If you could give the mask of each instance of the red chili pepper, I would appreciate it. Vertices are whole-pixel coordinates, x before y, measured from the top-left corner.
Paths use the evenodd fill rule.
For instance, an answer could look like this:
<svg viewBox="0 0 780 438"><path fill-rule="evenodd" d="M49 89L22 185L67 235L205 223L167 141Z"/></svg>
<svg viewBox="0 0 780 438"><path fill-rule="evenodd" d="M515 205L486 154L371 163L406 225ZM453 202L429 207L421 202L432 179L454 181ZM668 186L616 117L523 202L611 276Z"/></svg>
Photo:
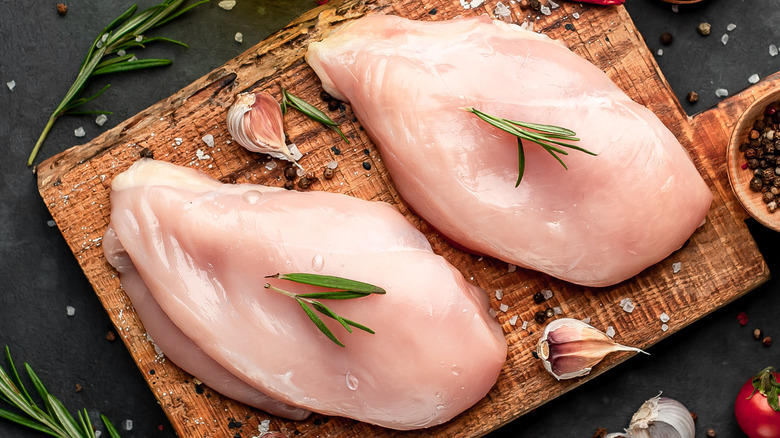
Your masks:
<svg viewBox="0 0 780 438"><path fill-rule="evenodd" d="M747 325L748 321L748 318L746 313L745 312L741 312L737 315L737 319L740 325L744 326Z"/></svg>
<svg viewBox="0 0 780 438"><path fill-rule="evenodd" d="M617 5L624 4L626 0L574 0L575 2L582 3L589 3L603 5Z"/></svg>
<svg viewBox="0 0 780 438"><path fill-rule="evenodd" d="M745 170L749 167L748 163L744 163L741 165L741 169L743 170Z"/></svg>

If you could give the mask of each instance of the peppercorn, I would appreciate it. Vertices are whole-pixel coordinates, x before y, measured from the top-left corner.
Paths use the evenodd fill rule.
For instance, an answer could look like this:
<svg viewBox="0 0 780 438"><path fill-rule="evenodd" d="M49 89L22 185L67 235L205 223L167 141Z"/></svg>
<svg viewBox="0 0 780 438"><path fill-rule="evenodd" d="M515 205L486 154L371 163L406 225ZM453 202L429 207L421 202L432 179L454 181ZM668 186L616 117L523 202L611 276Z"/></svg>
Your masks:
<svg viewBox="0 0 780 438"><path fill-rule="evenodd" d="M761 178L757 176L756 176L750 180L750 188L754 191L760 191L763 185L763 182Z"/></svg>
<svg viewBox="0 0 780 438"><path fill-rule="evenodd" d="M762 342L764 346L768 347L771 346L772 342L772 341L771 337L768 336L764 338Z"/></svg>
<svg viewBox="0 0 780 438"><path fill-rule="evenodd" d="M749 147L745 152L745 157L749 159L751 158L755 158L756 156L756 148L752 147Z"/></svg>
<svg viewBox="0 0 780 438"><path fill-rule="evenodd" d="M142 158L148 158L153 159L154 157L153 151L147 147L145 147L140 151L139 156Z"/></svg>
<svg viewBox="0 0 780 438"><path fill-rule="evenodd" d="M330 168L326 167L323 172L323 177L326 179L332 179L334 175L334 170Z"/></svg>
<svg viewBox="0 0 780 438"><path fill-rule="evenodd" d="M530 0L520 0L519 4L521 9L523 9L524 10L529 8L530 6Z"/></svg>
<svg viewBox="0 0 780 438"><path fill-rule="evenodd" d="M745 153L749 147L749 143L747 142L742 142L739 147L739 151Z"/></svg>
<svg viewBox="0 0 780 438"><path fill-rule="evenodd" d="M62 16L66 15L68 7L63 3L58 3L56 6L58 14Z"/></svg>
<svg viewBox="0 0 780 438"><path fill-rule="evenodd" d="M703 22L698 25L697 29L700 34L704 36L706 36L710 34L711 30L711 26L708 22Z"/></svg>
<svg viewBox="0 0 780 438"><path fill-rule="evenodd" d="M753 129L760 132L761 131L766 127L766 125L763 119L758 119L754 122Z"/></svg>
<svg viewBox="0 0 780 438"><path fill-rule="evenodd" d="M535 303L539 304L545 301L544 295L540 292L538 292L533 295L533 299Z"/></svg>
<svg viewBox="0 0 780 438"><path fill-rule="evenodd" d="M757 130L754 129L749 132L749 138L752 140L758 139L760 134Z"/></svg>
<svg viewBox="0 0 780 438"><path fill-rule="evenodd" d="M537 11L541 9L541 4L540 0L530 0L529 3L530 7L535 10L537 10Z"/></svg>
<svg viewBox="0 0 780 438"><path fill-rule="evenodd" d="M763 336L763 332L759 329L754 329L753 334L753 335L756 340L760 340Z"/></svg>
<svg viewBox="0 0 780 438"><path fill-rule="evenodd" d="M294 188L294 183L290 180L286 180L283 186L285 189L289 190L293 190Z"/></svg>
<svg viewBox="0 0 780 438"><path fill-rule="evenodd" d="M775 197L771 192L767 191L766 193L765 191L762 197L762 200L766 203L772 202L775 198Z"/></svg>
<svg viewBox="0 0 780 438"><path fill-rule="evenodd" d="M759 167L759 160L755 158L752 158L748 160L748 165L751 169L755 169Z"/></svg>
<svg viewBox="0 0 780 438"><path fill-rule="evenodd" d="M535 313L534 317L537 323L541 324L545 322L547 318L546 313L547 312L539 310Z"/></svg>
<svg viewBox="0 0 780 438"><path fill-rule="evenodd" d="M712 428L708 428L706 432L706 436L709 438L714 438L716 435L716 433L714 429Z"/></svg>
<svg viewBox="0 0 780 438"><path fill-rule="evenodd" d="M322 90L320 94L320 97L322 101L327 102L329 102L334 99L333 98L330 94L323 90Z"/></svg>
<svg viewBox="0 0 780 438"><path fill-rule="evenodd" d="M774 213L777 210L778 206L777 202L776 200L767 204L767 208L770 213Z"/></svg>
<svg viewBox="0 0 780 438"><path fill-rule="evenodd" d="M297 176L297 169L292 166L287 166L284 171L284 175L285 179L290 181L294 180Z"/></svg>
<svg viewBox="0 0 780 438"><path fill-rule="evenodd" d="M773 180L775 176L775 171L771 168L764 168L762 178L765 182L769 182Z"/></svg>
<svg viewBox="0 0 780 438"><path fill-rule="evenodd" d="M304 189L308 188L311 184L311 180L306 176L302 176L298 181L298 184L297 184L299 188Z"/></svg>
<svg viewBox="0 0 780 438"><path fill-rule="evenodd" d="M335 99L329 101L328 102L328 108L330 111L334 111L340 108L340 101L339 101Z"/></svg>
<svg viewBox="0 0 780 438"><path fill-rule="evenodd" d="M112 342L116 340L116 336L114 332L112 331L108 331L106 334L106 340L109 340L107 341Z"/></svg>
<svg viewBox="0 0 780 438"><path fill-rule="evenodd" d="M674 38L673 37L671 33L667 32L665 32L660 36L660 40L661 44L668 46L672 44Z"/></svg>
<svg viewBox="0 0 780 438"><path fill-rule="evenodd" d="M686 99L687 97L688 102L692 103L696 103L699 99L698 93L694 91L690 91L687 95Z"/></svg>
<svg viewBox="0 0 780 438"><path fill-rule="evenodd" d="M554 312L552 308L547 308L545 311L545 315L547 318L551 318L554 316Z"/></svg>

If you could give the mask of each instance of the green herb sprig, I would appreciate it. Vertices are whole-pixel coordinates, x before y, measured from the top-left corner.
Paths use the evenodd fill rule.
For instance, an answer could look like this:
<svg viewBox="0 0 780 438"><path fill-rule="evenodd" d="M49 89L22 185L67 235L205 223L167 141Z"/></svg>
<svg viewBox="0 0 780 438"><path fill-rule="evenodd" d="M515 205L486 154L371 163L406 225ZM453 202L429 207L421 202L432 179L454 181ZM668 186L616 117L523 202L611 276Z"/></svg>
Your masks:
<svg viewBox="0 0 780 438"><path fill-rule="evenodd" d="M293 108L299 111L311 119L320 123L328 127L338 133L345 142L349 145L349 141L340 129L339 124L335 122L323 112L307 102L289 92L282 86L282 101L281 105L282 113L286 114L288 106Z"/></svg>
<svg viewBox="0 0 780 438"><path fill-rule="evenodd" d="M275 291L296 300L306 314L319 330L333 342L341 347L345 346L333 333L315 311L320 313L339 322L348 332L352 334L352 327L374 334L373 330L363 325L340 316L318 300L323 299L340 300L360 298L373 294L386 294L385 289L370 284L339 277L305 273L291 273L287 274L278 274L265 277L290 281L298 283L330 288L335 290L314 293L298 294L278 288L266 283L264 287Z"/></svg>
<svg viewBox="0 0 780 438"><path fill-rule="evenodd" d="M105 86L95 94L89 97L80 97L89 79L95 76L113 73L130 71L170 65L172 61L168 59L136 59L132 53L106 58L118 52L136 48L144 48L146 44L159 41L188 46L182 42L162 37L147 38L142 34L166 23L208 0L203 0L186 7L181 7L186 0L166 0L134 16L138 5L134 5L114 20L98 34L83 61L76 79L61 102L50 116L28 159L28 166L32 165L43 143L56 120L64 114L111 114L111 111L74 111L74 109L91 101L103 93L110 85Z"/></svg>
<svg viewBox="0 0 780 438"><path fill-rule="evenodd" d="M60 401L49 393L28 363L24 364L25 370L43 402L43 408L38 407L23 384L11 357L10 350L6 345L5 350L9 371L0 366L0 400L20 410L22 414L0 409L0 417L49 435L60 438L96 438L96 434L86 409L78 412L78 421L71 415ZM101 418L110 437L119 438L119 433L106 416L101 414Z"/></svg>
<svg viewBox="0 0 780 438"><path fill-rule="evenodd" d="M522 122L496 117L471 107L463 109L476 115L481 119L498 128L517 137L518 151L518 161L519 172L515 187L519 186L523 177L525 169L525 158L522 140L527 140L539 144L559 162L564 168L569 169L559 155L568 155L567 151L558 147L560 146L580 151L593 156L597 154L571 143L579 140L574 131L559 126L529 123Z"/></svg>

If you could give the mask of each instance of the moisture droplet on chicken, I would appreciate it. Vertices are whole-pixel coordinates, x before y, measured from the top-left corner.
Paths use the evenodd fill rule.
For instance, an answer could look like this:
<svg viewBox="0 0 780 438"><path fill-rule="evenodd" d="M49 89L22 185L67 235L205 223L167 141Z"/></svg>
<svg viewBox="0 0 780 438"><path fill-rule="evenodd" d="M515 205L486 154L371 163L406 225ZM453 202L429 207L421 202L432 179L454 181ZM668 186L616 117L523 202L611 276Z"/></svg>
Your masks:
<svg viewBox="0 0 780 438"><path fill-rule="evenodd" d="M328 93L350 103L357 118L378 147L394 183L406 202L438 231L467 249L582 285L607 286L629 278L678 249L703 222L713 196L679 142L651 111L632 101L602 71L549 37L484 17L435 22L416 22L393 16L369 16L347 24L330 37L310 45L306 57ZM564 158L568 171L538 145L525 143L525 172L522 184L515 188L518 171L517 139L462 110L471 106L497 117L569 128L578 133L578 145L599 155L595 157L574 151Z"/></svg>
<svg viewBox="0 0 780 438"><path fill-rule="evenodd" d="M490 316L487 292L468 283L454 267L433 252L425 237L389 204L366 201L335 193L290 191L265 186L223 184L194 170L144 159L113 179L111 197L111 224L104 240L107 259L115 266L149 333L166 354L167 346L183 349L170 359L187 371L205 360L213 362L219 380L231 378L261 393L281 404L265 408L278 415L301 418L309 411L348 417L394 429L413 429L442 424L483 398L496 381L508 349L499 323ZM294 286L265 276L278 273L305 272L343 277L383 287L388 293L351 300L330 300L328 306L340 315L371 327L375 335L356 330L348 334L338 323L326 322L347 347L338 347L313 325L296 301L262 287L267 282L288 290ZM313 286L295 285L295 293L314 292ZM208 384L215 379L191 372Z"/></svg>

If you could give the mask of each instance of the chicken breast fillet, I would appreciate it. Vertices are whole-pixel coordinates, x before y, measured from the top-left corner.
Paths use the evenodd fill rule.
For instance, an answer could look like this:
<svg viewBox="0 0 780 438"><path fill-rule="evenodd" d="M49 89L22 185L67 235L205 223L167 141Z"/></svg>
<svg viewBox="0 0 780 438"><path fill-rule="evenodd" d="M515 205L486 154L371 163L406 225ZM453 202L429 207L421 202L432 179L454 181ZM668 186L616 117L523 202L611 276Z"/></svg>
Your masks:
<svg viewBox="0 0 780 438"><path fill-rule="evenodd" d="M348 24L321 42L311 43L306 58L329 94L349 102L358 119L378 148L397 188L411 208L441 233L464 248L582 285L605 286L624 281L679 249L705 219L713 196L677 139L649 110L631 100L601 70L546 36L484 17L438 22L417 22L393 16L367 16ZM497 117L569 128L582 140L576 144L598 154L594 157L574 150L564 157L568 171L536 143L524 142L526 169L521 185L515 188L518 172L517 139L462 109L470 106Z"/></svg>
<svg viewBox="0 0 780 438"><path fill-rule="evenodd" d="M487 293L467 282L456 269L432 251L425 237L388 204L365 201L340 194L290 191L258 185L225 185L193 170L144 159L113 179L111 197L111 224L104 243L109 261L116 264L129 296L154 299L139 314L156 342L168 336L191 341L186 347L198 361L204 354L237 380L282 403L275 409L294 417L304 416L307 410L347 417L395 429L423 428L445 422L483 398L495 382L508 353L501 326L489 314ZM381 286L387 293L349 300L328 300L326 304L338 314L372 328L375 335L358 330L348 334L338 323L322 318L345 347L334 344L308 318L295 299L263 287L267 283L298 294L322 289L266 277L267 275L304 272L348 278ZM178 351L176 360L186 371L187 352Z"/></svg>

